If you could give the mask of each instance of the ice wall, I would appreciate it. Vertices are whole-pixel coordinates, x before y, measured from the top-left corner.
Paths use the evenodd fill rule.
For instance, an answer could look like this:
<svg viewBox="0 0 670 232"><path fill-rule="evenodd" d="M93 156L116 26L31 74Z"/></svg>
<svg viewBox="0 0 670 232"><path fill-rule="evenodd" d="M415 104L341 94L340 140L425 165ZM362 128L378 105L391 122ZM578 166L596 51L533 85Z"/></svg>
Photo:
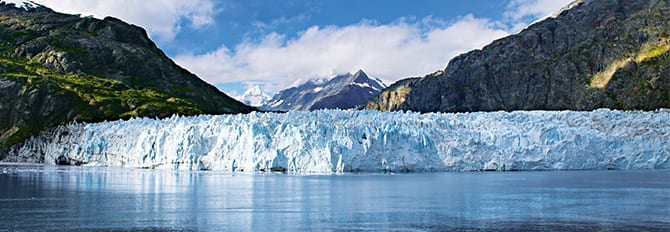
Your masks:
<svg viewBox="0 0 670 232"><path fill-rule="evenodd" d="M275 113L253 113L246 115L235 115L180 117L158 120L145 118L90 124L72 124L52 130L26 142L24 146L14 148L6 161L55 163L64 161L77 164L153 168L233 171L283 171L299 173L431 171L514 170L616 169L670 169L670 111L642 112L628 112L604 110L589 112L501 112L450 114L386 113L371 111L331 111Z"/></svg>

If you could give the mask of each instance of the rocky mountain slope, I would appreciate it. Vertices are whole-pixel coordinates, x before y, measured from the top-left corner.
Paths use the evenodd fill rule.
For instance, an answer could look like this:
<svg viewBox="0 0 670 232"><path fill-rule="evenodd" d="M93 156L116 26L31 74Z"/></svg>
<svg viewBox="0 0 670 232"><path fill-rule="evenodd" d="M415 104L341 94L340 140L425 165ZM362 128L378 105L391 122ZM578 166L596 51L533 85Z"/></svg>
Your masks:
<svg viewBox="0 0 670 232"><path fill-rule="evenodd" d="M20 9L11 4L0 3L0 152L8 146L19 142L47 128L73 121L99 121L133 117L165 117L176 113L184 115L249 112L253 109L231 98L174 63L149 39L145 30L110 17L102 20L58 13L42 6L30 6Z"/></svg>
<svg viewBox="0 0 670 232"><path fill-rule="evenodd" d="M600 0L596 1L576 1L573 7L545 20L530 26L518 34L495 41L481 50L475 50L459 56L450 61L445 70L422 77L404 79L392 85L368 103L366 108L385 111L406 110L425 112L452 112L508 110L591 110L596 108L639 109L647 110L670 107L670 0Z"/></svg>
<svg viewBox="0 0 670 232"><path fill-rule="evenodd" d="M283 90L277 93L267 105L267 107L280 110L307 110L330 109L351 109L364 106L368 101L386 87L382 81L376 78L369 77L361 69L353 74L349 73L344 75L337 76L327 81L309 81L301 85Z"/></svg>
<svg viewBox="0 0 670 232"><path fill-rule="evenodd" d="M252 106L259 107L257 106L262 106L269 102L272 98L266 93L257 85L254 85L247 88L243 94L239 96L235 96L234 98L243 103Z"/></svg>

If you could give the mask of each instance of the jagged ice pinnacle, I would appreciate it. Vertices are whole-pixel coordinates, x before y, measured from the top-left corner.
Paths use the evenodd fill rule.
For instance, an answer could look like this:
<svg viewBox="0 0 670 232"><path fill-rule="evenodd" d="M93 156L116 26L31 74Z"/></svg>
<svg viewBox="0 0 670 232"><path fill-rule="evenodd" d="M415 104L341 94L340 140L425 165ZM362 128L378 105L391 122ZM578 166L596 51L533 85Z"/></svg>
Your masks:
<svg viewBox="0 0 670 232"><path fill-rule="evenodd" d="M330 110L313 112L257 113L234 115L184 117L177 116L162 120L144 118L91 124L70 124L50 131L30 140L10 153L7 161L55 163L64 159L81 165L230 171L284 171L292 173L310 173L412 171L533 170L602 169L669 169L670 163L670 111L632 112L601 110L590 112L549 112L543 111L446 114L361 111L343 111Z"/></svg>

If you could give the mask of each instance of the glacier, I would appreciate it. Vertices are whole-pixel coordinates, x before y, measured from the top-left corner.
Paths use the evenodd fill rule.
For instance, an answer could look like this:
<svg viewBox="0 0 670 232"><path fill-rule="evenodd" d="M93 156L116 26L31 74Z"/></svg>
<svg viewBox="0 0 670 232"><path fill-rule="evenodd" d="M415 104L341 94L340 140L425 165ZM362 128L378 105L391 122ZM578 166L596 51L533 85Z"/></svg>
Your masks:
<svg viewBox="0 0 670 232"><path fill-rule="evenodd" d="M65 160L69 163L78 165L228 171L238 172L277 171L292 173L392 172L470 171L625 169L670 169L670 110L659 110L651 112L635 111L630 112L602 109L588 112L557 111L480 112L470 113L428 113L326 110L310 112L264 113L256 112L244 115L208 115L191 117L175 116L165 119L138 118L127 120L87 124L77 123L61 126L43 133L10 150L4 162L27 162L56 164Z"/></svg>

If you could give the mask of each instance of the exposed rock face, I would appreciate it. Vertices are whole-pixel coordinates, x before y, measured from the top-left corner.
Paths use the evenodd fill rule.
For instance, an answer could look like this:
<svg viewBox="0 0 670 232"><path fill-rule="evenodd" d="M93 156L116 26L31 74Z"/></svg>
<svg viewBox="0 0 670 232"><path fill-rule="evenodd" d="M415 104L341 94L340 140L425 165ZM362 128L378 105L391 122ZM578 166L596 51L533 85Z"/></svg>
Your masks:
<svg viewBox="0 0 670 232"><path fill-rule="evenodd" d="M45 129L72 121L98 121L132 117L165 117L176 113L184 115L250 112L252 108L232 99L173 62L149 39L145 30L110 17L101 20L57 13L42 6L18 8L11 4L0 3L0 155L3 149Z"/></svg>
<svg viewBox="0 0 670 232"><path fill-rule="evenodd" d="M267 105L269 107L273 109L284 110L308 110L331 109L350 109L362 107L373 97L386 87L381 80L368 77L361 69L353 74L339 75L327 81L320 82L310 81L299 86L283 90L277 93Z"/></svg>
<svg viewBox="0 0 670 232"><path fill-rule="evenodd" d="M518 34L495 41L481 50L475 50L459 56L450 61L446 69L424 77L401 80L385 90L367 104L366 108L385 111L406 110L425 112L451 112L513 110L590 110L598 108L631 109L647 110L670 107L670 5L669 0L603 0L599 1L577 1L572 8L531 26Z"/></svg>

